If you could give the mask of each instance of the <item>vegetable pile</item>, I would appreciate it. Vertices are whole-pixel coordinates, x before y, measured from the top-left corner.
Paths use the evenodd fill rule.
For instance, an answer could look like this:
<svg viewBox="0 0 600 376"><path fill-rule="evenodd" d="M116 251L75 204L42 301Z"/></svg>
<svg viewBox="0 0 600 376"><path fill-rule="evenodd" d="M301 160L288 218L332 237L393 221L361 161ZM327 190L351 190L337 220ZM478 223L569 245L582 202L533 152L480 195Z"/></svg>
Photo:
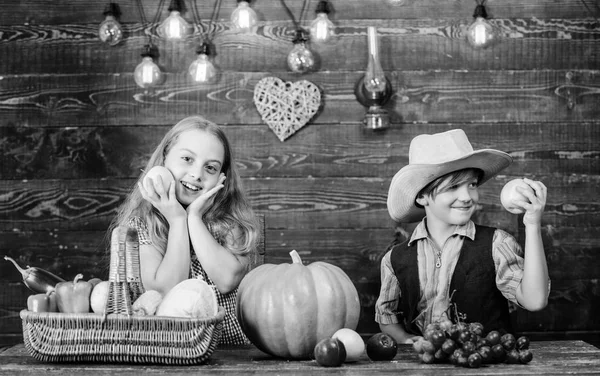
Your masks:
<svg viewBox="0 0 600 376"><path fill-rule="evenodd" d="M67 281L45 270L35 267L21 268L12 258L5 256L5 260L12 262L21 274L25 285L34 293L27 298L27 310L34 312L88 313L105 314L109 291L109 282L96 278L85 281L82 274L77 274L72 281ZM213 317L218 311L218 304L214 289L205 282L197 279L189 279L181 282L170 290L164 298L158 291L152 290L146 291L136 299L132 306L133 316L149 316L153 315L162 316L201 318Z"/></svg>

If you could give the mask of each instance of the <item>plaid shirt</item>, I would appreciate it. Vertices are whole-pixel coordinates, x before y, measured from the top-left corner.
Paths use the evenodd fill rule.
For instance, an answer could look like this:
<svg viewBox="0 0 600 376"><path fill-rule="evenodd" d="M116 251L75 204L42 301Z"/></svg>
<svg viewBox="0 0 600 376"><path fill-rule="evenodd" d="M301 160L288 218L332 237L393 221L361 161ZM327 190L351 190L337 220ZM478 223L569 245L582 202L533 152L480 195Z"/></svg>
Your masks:
<svg viewBox="0 0 600 376"><path fill-rule="evenodd" d="M459 257L464 237L475 238L475 224L471 221L461 226L456 226L454 233L447 240L441 250L441 267L436 267L437 253L437 245L429 238L424 218L415 229L410 239L409 244L417 242L417 254L421 297L418 306L419 315L416 319L417 326L422 330L428 323L437 321L450 304L449 295L449 289L453 273ZM522 279L524 262L522 249L513 236L502 230L496 229L493 238L493 245L492 256L495 264L496 274L496 285L499 290L508 301L518 305L516 297L516 291ZM398 314L398 302L402 295L390 261L391 249L384 256L381 262L381 290L375 306L375 321L381 324L392 324L399 323Z"/></svg>

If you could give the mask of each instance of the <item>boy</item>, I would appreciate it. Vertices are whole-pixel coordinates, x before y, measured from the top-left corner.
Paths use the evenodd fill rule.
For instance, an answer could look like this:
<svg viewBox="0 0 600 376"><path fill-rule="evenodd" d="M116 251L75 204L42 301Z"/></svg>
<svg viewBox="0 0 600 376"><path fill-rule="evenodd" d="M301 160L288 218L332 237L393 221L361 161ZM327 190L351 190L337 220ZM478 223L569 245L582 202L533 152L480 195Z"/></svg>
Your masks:
<svg viewBox="0 0 600 376"><path fill-rule="evenodd" d="M396 246L386 253L381 263L381 290L376 305L376 320L383 332L389 334L399 343L412 343L414 337L421 335L429 323L440 321L451 302L456 303L458 311L466 315L466 322L481 322L486 330L511 331L507 299L530 311L542 310L546 305L549 292L549 279L541 235L541 219L546 201L546 188L541 182L524 179L530 189L517 188L528 200L516 201L516 205L526 210L523 219L526 237L524 254L513 236L502 230L475 225L471 220L479 201L478 187L507 167L513 161L509 155L498 150L486 149L474 151L463 130L456 129L432 135L419 135L412 140L409 151L409 164L397 172L390 185L387 203L389 214L396 222L405 223L420 221L409 240Z"/></svg>

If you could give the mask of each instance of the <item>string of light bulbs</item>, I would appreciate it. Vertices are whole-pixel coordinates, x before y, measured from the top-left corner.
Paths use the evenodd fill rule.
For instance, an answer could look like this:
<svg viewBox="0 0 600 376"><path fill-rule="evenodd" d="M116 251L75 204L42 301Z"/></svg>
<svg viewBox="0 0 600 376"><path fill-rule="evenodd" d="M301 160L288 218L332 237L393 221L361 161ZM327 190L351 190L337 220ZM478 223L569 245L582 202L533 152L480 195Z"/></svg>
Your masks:
<svg viewBox="0 0 600 376"><path fill-rule="evenodd" d="M186 39L193 31L193 27L183 17L181 13L184 9L185 4L183 0L171 0L168 10L170 11L169 15L160 25L157 30L158 35L166 39L175 40ZM160 5L158 13L160 13L161 6Z"/></svg>
<svg viewBox="0 0 600 376"><path fill-rule="evenodd" d="M218 16L221 5L221 0L217 0L214 7L212 16L209 22L208 29L200 45L197 50L198 57L193 61L188 70L189 74L194 82L202 84L211 84L216 82L218 78L218 70L212 61L211 56L212 55L211 46L212 39L214 35L213 26ZM200 30L200 18L194 2L193 8L193 13L196 24Z"/></svg>
<svg viewBox="0 0 600 376"><path fill-rule="evenodd" d="M157 56L156 48L152 42L152 31L148 35L148 43L143 48L142 55L142 62L135 67L134 74L134 79L137 85L144 89L150 89L160 84L163 80L163 76L162 72L154 60ZM143 8L142 0L137 0L138 9L142 23L143 29L148 25ZM154 21L152 25L156 25L160 15L160 11L157 11ZM164 4L164 0L160 0L158 9L160 10Z"/></svg>
<svg viewBox="0 0 600 376"><path fill-rule="evenodd" d="M477 5L476 6L473 16L475 20L467 29L467 40L470 45L475 48L485 48L495 43L499 36L497 31L494 26L487 21L488 16L484 4L486 0L475 0Z"/></svg>
<svg viewBox="0 0 600 376"><path fill-rule="evenodd" d="M244 32L252 31L256 27L258 22L258 18L256 13L250 6L250 0L236 0L238 5L231 15L231 23L232 29Z"/></svg>
<svg viewBox="0 0 600 376"><path fill-rule="evenodd" d="M279 0L294 24L295 32L292 42L294 46L287 55L287 64L290 70L297 73L306 73L315 69L316 63L315 55L308 46L309 41L316 43L326 43L335 37L335 26L328 16L331 12L331 6L329 0L319 0L315 12L317 16L310 24L308 32L301 26L308 10L310 0L304 0L298 21L284 0ZM207 33L196 50L198 55L187 70L194 82L204 84L214 83L218 76L218 70L211 58L213 54L211 43L214 33L213 26L217 19L222 0L216 0ZM181 15L185 8L185 0L170 0L169 15L155 30L158 37L174 40L187 38L194 33L194 25L201 31L200 17L194 1L191 7L194 19L193 26ZM475 0L476 4L473 16L474 20L466 29L466 39L471 46L478 49L488 47L498 40L499 34L496 28L487 21L488 16L485 7L485 0ZM143 47L142 62L134 69L134 80L141 88L148 89L161 83L164 76L155 61L159 53L152 42L153 32L148 32L148 43ZM120 12L118 5L109 1L103 13L105 17L98 30L99 40L113 47L124 39L123 29L119 22ZM238 5L231 15L231 29L246 32L255 30L258 20L256 13L250 6L251 0L236 0ZM137 0L137 6L143 27L147 29L148 23L143 10L142 0ZM155 27L158 23L165 0L160 0L155 18L150 27ZM584 0L579 1L592 13L588 5Z"/></svg>
<svg viewBox="0 0 600 376"><path fill-rule="evenodd" d="M318 4L315 12L317 16L312 22L309 29L310 31L311 41L318 43L327 43L331 41L335 36L335 26L328 16L331 12L331 7L329 1L325 0L320 0Z"/></svg>
<svg viewBox="0 0 600 376"><path fill-rule="evenodd" d="M103 14L105 17L104 21L100 24L98 32L99 39L103 42L111 46L115 46L123 40L123 30L121 25L118 20L120 16L120 10L118 4L111 2L109 2L106 6Z"/></svg>
<svg viewBox="0 0 600 376"><path fill-rule="evenodd" d="M287 5L284 0L280 0L284 8L294 24L295 30L295 35L292 41L294 46L287 56L287 62L289 69L296 73L306 73L314 69L315 65L315 57L311 50L308 48L307 43L309 40L309 34L301 26L302 21L304 18L309 0L304 0L299 20L297 22L290 9Z"/></svg>

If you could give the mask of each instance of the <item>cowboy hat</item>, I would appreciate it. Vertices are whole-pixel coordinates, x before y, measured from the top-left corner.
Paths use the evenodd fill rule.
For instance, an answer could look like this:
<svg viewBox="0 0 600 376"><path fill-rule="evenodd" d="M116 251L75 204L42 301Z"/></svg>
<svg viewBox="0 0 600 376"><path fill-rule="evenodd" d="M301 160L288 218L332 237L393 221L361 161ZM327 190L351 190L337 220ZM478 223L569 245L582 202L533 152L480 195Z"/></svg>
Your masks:
<svg viewBox="0 0 600 376"><path fill-rule="evenodd" d="M388 192L387 205L391 218L398 222L413 222L420 221L425 215L425 210L421 207L416 206L415 200L420 191L431 182L442 176L452 172L467 168L475 168L481 170L483 174L478 184L482 184L494 176L509 165L512 161L510 155L499 150L489 149L474 150L465 133L461 128L431 135L427 134L416 136L411 142L409 149L409 164L398 171L393 178Z"/></svg>

